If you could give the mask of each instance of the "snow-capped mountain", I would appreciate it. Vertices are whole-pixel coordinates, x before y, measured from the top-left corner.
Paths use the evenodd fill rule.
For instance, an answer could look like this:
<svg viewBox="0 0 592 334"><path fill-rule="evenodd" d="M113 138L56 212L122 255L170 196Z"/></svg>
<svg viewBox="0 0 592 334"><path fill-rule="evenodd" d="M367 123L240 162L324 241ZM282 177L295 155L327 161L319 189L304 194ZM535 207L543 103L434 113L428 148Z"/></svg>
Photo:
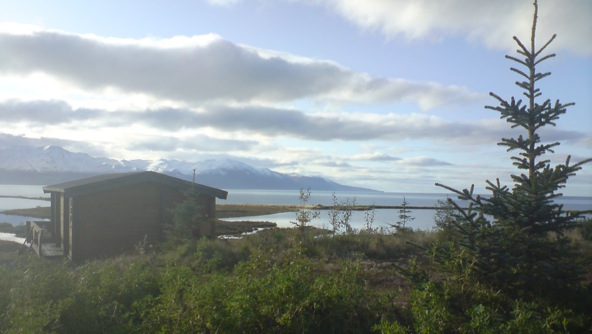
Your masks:
<svg viewBox="0 0 592 334"><path fill-rule="evenodd" d="M207 160L199 162L190 162L161 159L152 161L148 160L121 160L99 157L93 157L87 154L70 152L58 146L35 147L25 146L0 148L0 183L25 184L46 184L57 183L97 174L142 171L146 170L158 172L189 180L193 179L195 171L196 182L215 187L227 189L277 189L296 190L309 187L315 190L346 190L351 191L367 189L345 186L324 178L282 174L266 168L256 168L245 163L231 159Z"/></svg>
<svg viewBox="0 0 592 334"><path fill-rule="evenodd" d="M92 172L100 173L121 172L129 170L122 163L114 159L102 158L96 158L84 153L72 153L58 146L33 147L25 146L14 146L12 147L0 148L0 169L39 172L76 172L81 173Z"/></svg>

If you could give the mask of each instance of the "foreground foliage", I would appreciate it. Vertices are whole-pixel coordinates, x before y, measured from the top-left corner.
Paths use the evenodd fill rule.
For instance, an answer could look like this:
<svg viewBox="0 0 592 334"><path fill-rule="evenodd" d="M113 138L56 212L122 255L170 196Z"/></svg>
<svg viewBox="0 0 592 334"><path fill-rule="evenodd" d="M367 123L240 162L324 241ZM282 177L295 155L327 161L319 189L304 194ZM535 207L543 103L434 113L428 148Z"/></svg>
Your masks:
<svg viewBox="0 0 592 334"><path fill-rule="evenodd" d="M299 232L294 230L272 230L244 240L190 240L177 247L157 253L141 253L76 266L69 262L53 262L24 254L0 268L0 332L13 333L21 332L34 333L56 332L61 333L179 333L208 332L226 333L247 332L268 333L287 332L367 332L392 310L388 296L393 293L368 284L370 277L366 269L368 258L353 251L343 257L329 261L325 254L333 254L328 250L338 238L323 236L324 241L305 245L299 242ZM361 236L349 235L339 243L355 245ZM387 277L397 277L391 271ZM393 240L392 236L381 236Z"/></svg>
<svg viewBox="0 0 592 334"><path fill-rule="evenodd" d="M473 333L579 331L590 327L591 321L585 307L584 298L574 299L571 307L554 305L543 299L514 298L475 280L466 262L454 257L434 261L444 253L429 245L453 246L446 232L411 231L401 235L368 233L329 235L323 232L302 242L300 230L292 229L272 229L238 240L188 240L174 247L155 252L138 249L138 253L85 264L46 260L24 253L0 264L0 332L5 333L274 333L282 332L335 333L366 333L370 332L403 333L413 332L422 333L446 332ZM591 249L592 243L584 238L587 228L581 228L570 239L581 249ZM408 271L409 280L396 274L397 268L410 261L413 265ZM432 250L428 254L412 244ZM447 266L434 265L445 261Z"/></svg>

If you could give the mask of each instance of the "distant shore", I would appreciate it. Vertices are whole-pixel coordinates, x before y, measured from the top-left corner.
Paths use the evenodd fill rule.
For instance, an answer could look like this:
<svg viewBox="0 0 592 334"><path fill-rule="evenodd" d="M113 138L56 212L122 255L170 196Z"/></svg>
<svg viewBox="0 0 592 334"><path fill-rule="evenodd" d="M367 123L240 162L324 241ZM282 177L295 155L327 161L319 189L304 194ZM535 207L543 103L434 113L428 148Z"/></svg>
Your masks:
<svg viewBox="0 0 592 334"><path fill-rule="evenodd" d="M408 210L437 210L442 208L435 206L412 206L390 205L358 205L350 207L331 206L319 205L301 207L297 205L248 204L217 204L216 209L218 219L244 217L261 216L287 212L295 212L301 209L312 210L322 210L324 211L338 209L344 210L359 211L390 209L400 210L404 208ZM49 206L47 207L40 207L20 209L13 209L1 211L0 212L4 214L49 219L51 214L51 210ZM50 200L45 198L18 196L8 196L0 195L0 198L15 198L40 200ZM565 210L565 212L570 212L588 215L592 214L592 210Z"/></svg>
<svg viewBox="0 0 592 334"><path fill-rule="evenodd" d="M47 197L31 197L25 196L7 195L0 195L0 198L15 198L20 199L35 200L39 200L50 201L51 199Z"/></svg>

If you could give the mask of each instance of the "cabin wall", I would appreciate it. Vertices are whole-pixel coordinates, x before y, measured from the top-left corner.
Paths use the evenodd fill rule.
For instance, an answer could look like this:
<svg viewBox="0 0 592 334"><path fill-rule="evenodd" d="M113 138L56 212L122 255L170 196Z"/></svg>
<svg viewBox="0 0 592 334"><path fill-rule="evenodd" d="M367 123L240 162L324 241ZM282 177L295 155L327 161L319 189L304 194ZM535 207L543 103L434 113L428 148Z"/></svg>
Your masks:
<svg viewBox="0 0 592 334"><path fill-rule="evenodd" d="M132 251L136 245L145 240L150 244L154 244L160 240L161 236L162 198L159 185L141 184L84 195L76 196L74 204L75 218L73 225L73 243L74 251L71 258L77 260L105 257Z"/></svg>
<svg viewBox="0 0 592 334"><path fill-rule="evenodd" d="M183 201L185 197L183 192L175 188L167 187L162 187L161 191L163 198L163 206L166 210L162 221L165 223L172 223L173 219L172 211L177 205ZM201 207L204 212L204 218L210 218L215 219L216 212L215 203L216 202L215 197L208 195L198 195L198 201L197 205Z"/></svg>
<svg viewBox="0 0 592 334"><path fill-rule="evenodd" d="M181 203L184 199L184 193L180 190L176 188L161 186L160 191L161 200L160 205L160 218L161 226L169 225L173 223L173 211L179 203ZM161 240L163 240L164 235L161 235Z"/></svg>
<svg viewBox="0 0 592 334"><path fill-rule="evenodd" d="M163 240L163 225L173 223L173 211L177 204L184 200L184 193L177 188L155 183L142 183L144 184L124 185L118 188L76 195L65 193L52 193L52 220L55 226L56 243L60 244L66 255L75 261L82 261L95 258L102 258L133 251L136 245L145 240L150 244L155 244ZM215 197L208 195L199 195L197 204L203 209L203 218L210 218L211 224L202 226L199 232L199 236L210 236L215 235L214 225L215 215Z"/></svg>
<svg viewBox="0 0 592 334"><path fill-rule="evenodd" d="M51 204L51 214L50 218L52 225L52 242L61 247L67 256L69 249L69 235L70 233L68 229L69 223L69 213L68 209L64 204L66 201L64 193L55 192L51 192L50 196Z"/></svg>
<svg viewBox="0 0 592 334"><path fill-rule="evenodd" d="M173 210L184 198L183 192L176 188L155 184L137 184L83 195L79 195L72 199L70 233L71 242L70 256L72 260L78 261L95 258L102 258L132 251L140 243L146 238L147 244L155 244L163 240L163 225L173 223ZM212 226L208 226L202 231L202 235L213 235L214 231L215 205L215 197L203 195L198 197L198 204L204 211L204 217L212 218Z"/></svg>
<svg viewBox="0 0 592 334"><path fill-rule="evenodd" d="M58 204L58 215L57 213L60 228L61 240L60 244L65 254L69 254L70 250L70 238L69 221L70 215L68 206L68 202L64 194L59 194Z"/></svg>
<svg viewBox="0 0 592 334"><path fill-rule="evenodd" d="M51 209L51 213L50 220L52 223L52 231L53 241L58 244L61 244L62 237L61 232L60 220L59 213L60 213L59 206L59 199L60 197L58 193L51 193L50 197Z"/></svg>

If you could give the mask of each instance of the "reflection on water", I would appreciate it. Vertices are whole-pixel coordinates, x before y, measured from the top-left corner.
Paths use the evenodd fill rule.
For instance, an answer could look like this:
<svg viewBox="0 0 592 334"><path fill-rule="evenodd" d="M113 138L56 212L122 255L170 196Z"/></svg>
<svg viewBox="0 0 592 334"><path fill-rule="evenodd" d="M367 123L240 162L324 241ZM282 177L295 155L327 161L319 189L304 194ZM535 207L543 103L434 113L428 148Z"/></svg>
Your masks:
<svg viewBox="0 0 592 334"><path fill-rule="evenodd" d="M14 196L37 197L45 197L49 198L49 194L44 194L43 189L43 185L10 185L0 184L0 196Z"/></svg>
<svg viewBox="0 0 592 334"><path fill-rule="evenodd" d="M22 244L25 242L25 238L20 238L15 236L15 234L10 233L6 233L0 232L0 240L6 241L10 241L15 242Z"/></svg>
<svg viewBox="0 0 592 334"><path fill-rule="evenodd" d="M18 226L23 225L28 221L33 221L46 220L44 219L39 219L41 218L22 216L1 214L0 212L0 223L9 223L14 226Z"/></svg>
<svg viewBox="0 0 592 334"><path fill-rule="evenodd" d="M395 206L402 204L404 196L409 206L428 207L438 206L438 201L444 201L448 197L457 198L453 195L438 193L398 193L376 192L346 192L316 191L312 188L309 205L321 205L328 206L333 204L333 192L337 197L338 201L355 200L356 204L360 205ZM228 199L219 201L222 204L276 204L299 205L299 192L292 190L264 190L242 189L228 189ZM47 196L43 191L41 185L0 185L0 195L6 195L36 197ZM412 210L410 215L415 218L408 226L417 229L428 230L434 227L433 218L436 210L430 209ZM296 217L295 213L290 212L264 216L224 219L229 221L244 220L254 220L274 222L283 227L292 227ZM11 209L37 207L50 205L48 201L13 198L0 198L0 211ZM557 202L565 205L564 210L592 210L592 197L580 197L566 196L558 198ZM388 227L397 221L398 209L376 209L373 227L383 226ZM0 213L0 222L5 221L15 225L23 224L28 220L36 220L35 218L4 215ZM353 211L351 221L352 228L361 229L365 224L364 211ZM329 227L328 211L321 211L320 218L312 222L312 225L320 227ZM457 202L462 206L467 203Z"/></svg>
<svg viewBox="0 0 592 334"><path fill-rule="evenodd" d="M296 212L286 212L268 215L248 217L224 218L225 221L267 221L276 223L280 227L292 227L295 225L290 222L296 222ZM408 214L416 219L408 223L408 227L415 229L426 230L431 230L434 226L434 216L436 210L426 209L412 211ZM373 227L380 227L391 228L390 224L394 224L398 219L398 209L377 209L374 216ZM365 211L352 211L350 223L353 228L358 230L363 228L366 222L365 215ZM310 225L322 228L330 228L329 210L321 210L319 218L313 220Z"/></svg>
<svg viewBox="0 0 592 334"><path fill-rule="evenodd" d="M410 206L424 207L438 207L438 201L446 201L448 196L456 200L455 195L443 194L414 194L371 192L335 192L339 202L355 199L356 204L361 205L394 206L401 205L404 197ZM298 192L282 190L251 190L240 189L236 190L229 190L228 200L219 203L238 204L275 204L298 205ZM434 218L436 210L432 209L412 209L409 215L415 219L408 223L408 227L421 230L430 230L435 227ZM296 213L291 212L260 216L223 219L229 221L238 221L242 220L255 221L268 221L276 223L280 227L293 227L292 222L296 221ZM563 204L565 210L592 210L592 197L577 197L567 196L559 198L557 202ZM399 209L376 209L373 223L374 227L389 227L398 220ZM321 205L328 206L333 205L333 192L327 191L313 191L308 205ZM365 211L353 211L350 224L356 229L362 229L365 223ZM319 218L309 224L318 227L330 227L329 210L321 210ZM467 202L457 201L458 205L465 206Z"/></svg>

